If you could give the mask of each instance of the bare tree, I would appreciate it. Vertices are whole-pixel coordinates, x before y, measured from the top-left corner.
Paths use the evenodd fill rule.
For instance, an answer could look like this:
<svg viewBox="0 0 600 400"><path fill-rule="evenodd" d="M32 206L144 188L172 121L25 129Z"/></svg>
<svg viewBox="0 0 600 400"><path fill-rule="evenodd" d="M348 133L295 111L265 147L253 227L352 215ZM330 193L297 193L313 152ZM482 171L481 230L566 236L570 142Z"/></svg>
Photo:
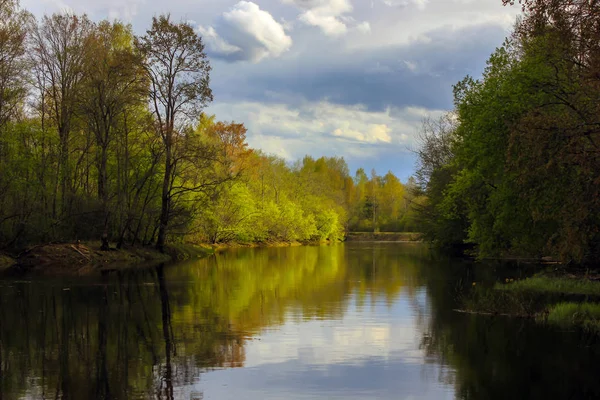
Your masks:
<svg viewBox="0 0 600 400"><path fill-rule="evenodd" d="M457 127L458 123L456 116L452 113L447 113L436 119L428 118L424 119L418 136L419 148L415 151L418 157L415 176L418 184L421 189L425 189L434 171L447 164L453 156L452 148L453 134Z"/></svg>

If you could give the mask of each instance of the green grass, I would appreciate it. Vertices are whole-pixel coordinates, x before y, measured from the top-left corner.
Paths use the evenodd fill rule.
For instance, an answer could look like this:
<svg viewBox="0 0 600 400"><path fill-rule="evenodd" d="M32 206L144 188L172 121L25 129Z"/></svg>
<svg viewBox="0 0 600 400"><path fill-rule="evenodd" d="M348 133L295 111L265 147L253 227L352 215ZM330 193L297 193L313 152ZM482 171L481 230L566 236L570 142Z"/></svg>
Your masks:
<svg viewBox="0 0 600 400"><path fill-rule="evenodd" d="M526 291L570 295L576 294L581 295L596 295L600 296L600 282L588 280L584 278L564 278L541 276L536 276L527 279L506 284L496 284L495 288L508 291Z"/></svg>
<svg viewBox="0 0 600 400"><path fill-rule="evenodd" d="M575 327L600 335L600 303L589 301L591 297L600 296L600 282L592 281L583 277L555 277L544 275L539 275L519 281L495 284L493 288L487 287L475 287L461 299L466 311L478 313L536 317L538 321L568 329ZM580 302L573 301L574 298L579 298Z"/></svg>
<svg viewBox="0 0 600 400"><path fill-rule="evenodd" d="M547 318L548 323L564 327L577 326L592 331L600 333L600 303L579 303L565 302L554 305L549 311Z"/></svg>

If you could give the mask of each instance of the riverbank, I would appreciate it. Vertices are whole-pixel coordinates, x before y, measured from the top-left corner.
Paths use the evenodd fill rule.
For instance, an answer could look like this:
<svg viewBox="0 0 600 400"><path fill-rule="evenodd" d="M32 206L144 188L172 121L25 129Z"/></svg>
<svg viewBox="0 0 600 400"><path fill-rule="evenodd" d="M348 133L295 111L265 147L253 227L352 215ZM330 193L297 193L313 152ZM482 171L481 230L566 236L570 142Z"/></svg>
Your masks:
<svg viewBox="0 0 600 400"><path fill-rule="evenodd" d="M579 271L573 271L561 270L557 268L544 271L526 279L518 280L508 278L503 282L498 282L490 286L473 284L472 290L463 298L463 309L458 311L480 314L499 315L527 318L532 318L539 322L556 326L562 328L580 328L600 335L600 274L596 271L583 270Z"/></svg>
<svg viewBox="0 0 600 400"><path fill-rule="evenodd" d="M112 248L108 251L100 251L100 242L78 242L76 243L55 243L33 246L18 254L0 254L0 270L14 269L23 271L32 270L45 270L55 272L61 271L70 272L75 271L120 268L145 264L155 264L173 261L204 257L215 253L213 248L184 244L175 244L166 246L164 254L149 246L127 246L120 249Z"/></svg>
<svg viewBox="0 0 600 400"><path fill-rule="evenodd" d="M390 242L418 242L422 241L421 234L414 232L349 232L346 236L346 241L352 242L353 241L367 241Z"/></svg>
<svg viewBox="0 0 600 400"><path fill-rule="evenodd" d="M265 242L249 243L195 244L181 243L167 244L163 254L151 246L127 246L120 249L112 248L108 251L100 251L100 242L62 243L55 243L33 246L18 254L0 253L0 271L12 269L25 271L30 270L45 270L53 272L62 271L66 272L105 269L112 269L177 261L183 261L198 258L202 258L230 248L255 247L283 247L325 244L330 244L330 241L318 242L312 242L280 241L270 240Z"/></svg>

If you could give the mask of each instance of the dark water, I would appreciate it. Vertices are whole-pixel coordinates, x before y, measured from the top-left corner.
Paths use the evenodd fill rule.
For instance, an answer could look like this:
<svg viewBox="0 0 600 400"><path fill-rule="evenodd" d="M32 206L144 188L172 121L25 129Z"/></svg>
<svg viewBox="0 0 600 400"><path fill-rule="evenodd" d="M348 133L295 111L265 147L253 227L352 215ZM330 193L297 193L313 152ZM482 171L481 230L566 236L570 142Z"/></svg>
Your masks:
<svg viewBox="0 0 600 400"><path fill-rule="evenodd" d="M210 259L153 269L112 272L103 276L4 278L0 281L0 399L300 399L573 399L600 398L600 343L582 332L564 332L525 320L471 316L454 312L456 294L476 281L499 279L493 266L476 266L432 256L424 245L412 244L356 244L338 246L232 250Z"/></svg>

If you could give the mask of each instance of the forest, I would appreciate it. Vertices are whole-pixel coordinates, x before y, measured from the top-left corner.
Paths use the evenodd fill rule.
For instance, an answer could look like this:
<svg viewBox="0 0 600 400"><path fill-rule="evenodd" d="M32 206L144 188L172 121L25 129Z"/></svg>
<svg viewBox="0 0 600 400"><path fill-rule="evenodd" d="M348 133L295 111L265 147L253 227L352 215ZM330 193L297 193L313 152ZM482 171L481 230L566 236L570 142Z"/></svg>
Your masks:
<svg viewBox="0 0 600 400"><path fill-rule="evenodd" d="M418 190L427 198L420 211L423 231L427 238L444 248L466 250L480 257L551 257L565 262L592 263L600 259L600 3L593 1L521 0L523 14L506 40L490 57L482 77L478 79L469 76L454 86L454 110L440 119L427 121L422 128L417 175ZM513 5L513 1L504 0L505 5Z"/></svg>
<svg viewBox="0 0 600 400"><path fill-rule="evenodd" d="M132 26L116 21L93 22L85 15L62 13L36 18L18 5L18 0L0 0L0 196L0 249L21 249L33 244L79 240L99 240L104 250L125 245L153 245L161 251L167 242L200 243L339 240L350 230L387 231L414 230L414 205L423 199L413 196L415 180L403 184L391 172L382 176L360 169L352 176L343 157L308 157L293 163L248 147L244 123L218 120L218 116L205 114L203 109L214 100L210 85L211 66L201 38L190 24L173 21L169 15L156 16L143 36L135 36Z"/></svg>

